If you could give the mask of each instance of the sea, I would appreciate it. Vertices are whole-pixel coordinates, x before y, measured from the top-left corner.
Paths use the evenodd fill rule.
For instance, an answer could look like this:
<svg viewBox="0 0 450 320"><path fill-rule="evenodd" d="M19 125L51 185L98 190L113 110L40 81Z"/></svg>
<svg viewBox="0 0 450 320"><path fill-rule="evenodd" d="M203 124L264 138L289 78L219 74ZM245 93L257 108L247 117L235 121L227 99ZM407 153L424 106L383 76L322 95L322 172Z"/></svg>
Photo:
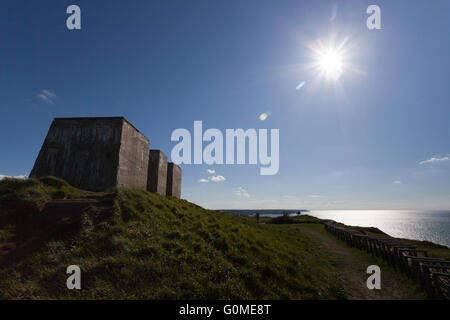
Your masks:
<svg viewBox="0 0 450 320"><path fill-rule="evenodd" d="M425 240L450 247L450 210L434 211L406 210L223 210L231 213L247 215L254 215L257 211L262 216L266 216L275 217L286 213L290 215L295 215L299 212L323 219L329 219L352 226L375 227L394 237L401 238L419 240Z"/></svg>

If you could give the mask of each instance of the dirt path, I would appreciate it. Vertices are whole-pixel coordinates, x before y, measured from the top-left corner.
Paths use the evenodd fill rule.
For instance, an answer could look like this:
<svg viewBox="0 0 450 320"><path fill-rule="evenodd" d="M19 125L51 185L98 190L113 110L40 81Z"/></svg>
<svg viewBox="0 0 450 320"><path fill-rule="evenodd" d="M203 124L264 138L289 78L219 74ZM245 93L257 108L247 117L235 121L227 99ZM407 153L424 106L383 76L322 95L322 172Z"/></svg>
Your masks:
<svg viewBox="0 0 450 320"><path fill-rule="evenodd" d="M348 299L418 299L423 298L423 293L415 288L415 284L403 275L397 272L385 263L380 258L374 257L364 251L354 248L349 247L342 241L325 231L323 225L313 224L301 225L301 230L308 234L314 239L319 242L319 244L329 255L331 262L336 268L339 276L343 283ZM366 273L368 265L378 265L381 269L381 290L368 290L366 283L367 279L370 275Z"/></svg>

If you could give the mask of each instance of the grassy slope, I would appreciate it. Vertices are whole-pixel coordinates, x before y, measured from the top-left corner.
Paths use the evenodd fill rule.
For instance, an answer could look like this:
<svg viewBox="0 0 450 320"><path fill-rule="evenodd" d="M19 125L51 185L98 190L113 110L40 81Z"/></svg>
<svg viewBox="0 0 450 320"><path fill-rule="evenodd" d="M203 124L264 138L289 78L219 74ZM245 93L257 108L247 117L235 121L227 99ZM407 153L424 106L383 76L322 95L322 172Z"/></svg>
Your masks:
<svg viewBox="0 0 450 320"><path fill-rule="evenodd" d="M94 193L76 189L64 181L60 179L52 177L44 177L39 179L12 179L8 178L0 181L0 208L7 206L17 205L26 206L34 206L41 207L48 201L54 199L75 198L86 197Z"/></svg>
<svg viewBox="0 0 450 320"><path fill-rule="evenodd" d="M122 189L99 195L79 191L52 177L39 180L8 180L0 182L0 195L7 191L9 196L0 196L0 216L5 213L5 206L22 206L29 203L40 205L53 198L99 197L102 205L86 210L78 221L62 221L46 239L31 238L24 242L17 238L18 225L11 218L0 227L0 245L10 243L9 256L0 256L0 293L3 298L28 298L177 299L227 299L231 298L252 299L290 299L341 298L345 296L336 270L325 251L305 233L300 232L294 227L285 228L267 224L257 224L248 218L225 213L206 210L184 200L163 197L143 191ZM70 291L66 289L66 269L68 265L80 265L82 272L82 291ZM18 255L11 249L29 246L30 242L35 245Z"/></svg>
<svg viewBox="0 0 450 320"><path fill-rule="evenodd" d="M417 282L409 278L404 274L396 270L386 262L383 258L369 254L364 250L353 248L326 231L323 224L316 224L304 223L295 225L300 231L313 235L313 240L316 241L328 251L332 264L336 266L339 274L339 278L343 281L345 291L349 299L391 300L400 299L425 299L426 295ZM380 267L382 276L381 275L382 290L368 290L366 286L367 274L367 267L371 265L376 265ZM287 227L293 227L293 224Z"/></svg>
<svg viewBox="0 0 450 320"><path fill-rule="evenodd" d="M257 225L253 219L220 212L206 210L184 200L163 197L145 191L121 189L103 193L91 193L78 190L59 179L48 177L40 179L17 180L7 179L0 182L0 295L4 298L37 298L168 299L227 299L231 298L254 299L305 299L364 298L368 293L357 293L365 279L353 279L354 275L365 274L363 268L370 257L365 253L348 249L324 231L319 219L304 215L294 218L295 224L269 224L269 219L263 217ZM94 198L99 200L99 206L89 208L76 220L64 220L48 229L30 228L35 231L23 238L22 223L36 220L20 218L23 212L10 209L26 208L30 216L44 215L33 208L41 208L48 200L65 198ZM398 296L365 297L370 298L416 298L424 296L416 286L400 274L389 270L393 284L401 282L401 286L393 286ZM66 267L73 264L82 268L82 291L70 291L66 289ZM434 256L448 259L450 249L428 243L405 239L427 250ZM369 234L386 236L381 231L370 228L353 227ZM374 261L386 270L383 261Z"/></svg>

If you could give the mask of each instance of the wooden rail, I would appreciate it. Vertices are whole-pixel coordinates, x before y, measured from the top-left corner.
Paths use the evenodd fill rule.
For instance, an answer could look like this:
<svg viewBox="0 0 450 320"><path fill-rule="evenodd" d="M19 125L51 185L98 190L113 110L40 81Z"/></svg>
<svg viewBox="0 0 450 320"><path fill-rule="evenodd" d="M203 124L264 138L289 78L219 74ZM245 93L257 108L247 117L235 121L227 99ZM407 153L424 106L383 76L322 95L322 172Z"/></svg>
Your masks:
<svg viewBox="0 0 450 320"><path fill-rule="evenodd" d="M443 299L450 300L450 261L434 258L429 258L426 250L419 250L414 246L404 244L394 239L366 235L358 231L343 227L332 221L326 221L324 224L326 230L336 236L350 246L366 251L372 255L382 257L390 265L397 270L399 270L420 283L422 287L432 299Z"/></svg>

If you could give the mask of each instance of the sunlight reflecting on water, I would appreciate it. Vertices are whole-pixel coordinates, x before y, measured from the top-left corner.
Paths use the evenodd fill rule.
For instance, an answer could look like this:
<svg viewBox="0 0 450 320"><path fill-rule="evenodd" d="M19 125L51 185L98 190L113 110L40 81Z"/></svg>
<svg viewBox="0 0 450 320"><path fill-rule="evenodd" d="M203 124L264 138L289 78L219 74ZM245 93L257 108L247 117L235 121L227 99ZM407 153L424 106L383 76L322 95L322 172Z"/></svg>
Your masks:
<svg viewBox="0 0 450 320"><path fill-rule="evenodd" d="M384 210L314 210L307 213L308 214L323 219L331 219L348 225L368 227L376 227L388 234L395 237L422 240L426 240L445 245L450 247L450 211L416 211Z"/></svg>

